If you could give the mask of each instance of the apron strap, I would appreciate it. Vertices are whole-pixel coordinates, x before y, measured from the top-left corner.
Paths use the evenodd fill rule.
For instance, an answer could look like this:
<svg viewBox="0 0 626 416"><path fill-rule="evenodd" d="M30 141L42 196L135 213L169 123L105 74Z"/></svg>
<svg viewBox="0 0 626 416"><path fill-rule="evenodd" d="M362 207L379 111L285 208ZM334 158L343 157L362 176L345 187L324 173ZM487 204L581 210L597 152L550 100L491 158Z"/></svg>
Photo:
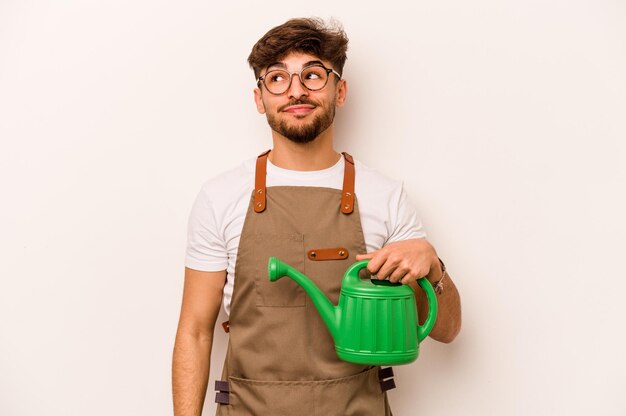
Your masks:
<svg viewBox="0 0 626 416"><path fill-rule="evenodd" d="M344 156L345 162L343 186L342 193L341 212L347 215L353 213L354 201L355 175L355 170L354 161L351 155L345 152L341 152Z"/></svg>
<svg viewBox="0 0 626 416"><path fill-rule="evenodd" d="M265 210L266 202L265 191L266 193L266 167L268 155L270 151L270 149L258 156L256 164L255 179L254 202L254 211L259 214Z"/></svg>
<svg viewBox="0 0 626 416"><path fill-rule="evenodd" d="M342 196L341 207L341 212L347 215L352 213L354 208L355 169L353 157L346 152L342 152L345 162ZM264 212L266 205L266 167L268 155L270 150L259 155L256 162L254 200L254 212L259 213Z"/></svg>

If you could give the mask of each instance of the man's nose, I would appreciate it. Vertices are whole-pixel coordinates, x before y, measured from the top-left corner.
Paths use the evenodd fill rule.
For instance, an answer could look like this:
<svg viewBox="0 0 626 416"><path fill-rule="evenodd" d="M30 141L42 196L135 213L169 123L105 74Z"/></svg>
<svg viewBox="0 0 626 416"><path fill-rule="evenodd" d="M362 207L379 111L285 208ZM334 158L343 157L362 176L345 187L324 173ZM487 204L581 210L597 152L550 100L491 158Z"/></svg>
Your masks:
<svg viewBox="0 0 626 416"><path fill-rule="evenodd" d="M303 96L308 96L308 90L302 83L299 74L295 73L291 75L291 84L287 92L288 93L288 97L297 99Z"/></svg>

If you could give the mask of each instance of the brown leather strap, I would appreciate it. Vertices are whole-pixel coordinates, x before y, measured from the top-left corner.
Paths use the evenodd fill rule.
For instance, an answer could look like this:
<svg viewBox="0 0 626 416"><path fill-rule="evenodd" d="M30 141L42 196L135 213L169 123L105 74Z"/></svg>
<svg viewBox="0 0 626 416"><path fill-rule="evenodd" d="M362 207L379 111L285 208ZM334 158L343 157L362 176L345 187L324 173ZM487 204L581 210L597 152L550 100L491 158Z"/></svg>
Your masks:
<svg viewBox="0 0 626 416"><path fill-rule="evenodd" d="M342 193L341 212L347 215L353 213L354 203L355 172L354 161L352 156L345 152L343 152L345 162L344 177Z"/></svg>
<svg viewBox="0 0 626 416"><path fill-rule="evenodd" d="M257 159L256 166L255 178L254 201L254 211L257 213L264 212L266 205L266 167L268 155L271 150L267 150L267 151L259 155Z"/></svg>
<svg viewBox="0 0 626 416"><path fill-rule="evenodd" d="M307 254L308 258L313 261L336 260L342 260L348 258L349 254L347 249L342 247L336 247L338 248L333 248L313 249L309 250Z"/></svg>

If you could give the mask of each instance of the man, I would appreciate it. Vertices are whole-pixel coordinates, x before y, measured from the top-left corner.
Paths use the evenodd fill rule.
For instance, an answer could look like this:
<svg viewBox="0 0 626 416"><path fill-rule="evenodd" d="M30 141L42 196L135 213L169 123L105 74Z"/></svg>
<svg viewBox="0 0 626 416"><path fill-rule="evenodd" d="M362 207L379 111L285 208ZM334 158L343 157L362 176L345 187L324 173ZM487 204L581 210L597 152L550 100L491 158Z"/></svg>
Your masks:
<svg viewBox="0 0 626 416"><path fill-rule="evenodd" d="M459 294L432 246L425 239L421 224L400 183L386 178L333 148L333 122L336 108L344 105L348 87L342 76L348 41L342 28L329 28L316 19L293 19L269 31L255 44L248 60L258 80L254 95L258 113L265 114L272 131L273 149L205 183L190 215L183 301L173 357L173 391L175 416L201 415L207 386L213 333L221 301L229 315L229 345L222 378L216 382L218 415L391 415L385 390L392 385L380 381L388 376L380 368L346 363L337 358L329 331L303 290L290 279L268 282L267 259L274 255L307 275L336 304L343 274L356 260L369 259L368 270L379 278L410 285L415 289L420 317L426 317L427 305L425 294L414 282L424 276L438 288L439 315L430 336L439 341L452 342L461 327Z"/></svg>

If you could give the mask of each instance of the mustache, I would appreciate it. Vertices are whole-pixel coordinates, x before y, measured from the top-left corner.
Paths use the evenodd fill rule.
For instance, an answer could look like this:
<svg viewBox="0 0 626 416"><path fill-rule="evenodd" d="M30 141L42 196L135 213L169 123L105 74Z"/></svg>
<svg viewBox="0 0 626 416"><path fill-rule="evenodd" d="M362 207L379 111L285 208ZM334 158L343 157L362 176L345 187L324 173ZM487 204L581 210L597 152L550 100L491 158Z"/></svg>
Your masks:
<svg viewBox="0 0 626 416"><path fill-rule="evenodd" d="M279 111L283 111L287 108L291 106L298 105L306 105L319 106L317 105L319 104L314 101L307 98L303 98L296 100L292 100L288 103L280 107L279 106Z"/></svg>

